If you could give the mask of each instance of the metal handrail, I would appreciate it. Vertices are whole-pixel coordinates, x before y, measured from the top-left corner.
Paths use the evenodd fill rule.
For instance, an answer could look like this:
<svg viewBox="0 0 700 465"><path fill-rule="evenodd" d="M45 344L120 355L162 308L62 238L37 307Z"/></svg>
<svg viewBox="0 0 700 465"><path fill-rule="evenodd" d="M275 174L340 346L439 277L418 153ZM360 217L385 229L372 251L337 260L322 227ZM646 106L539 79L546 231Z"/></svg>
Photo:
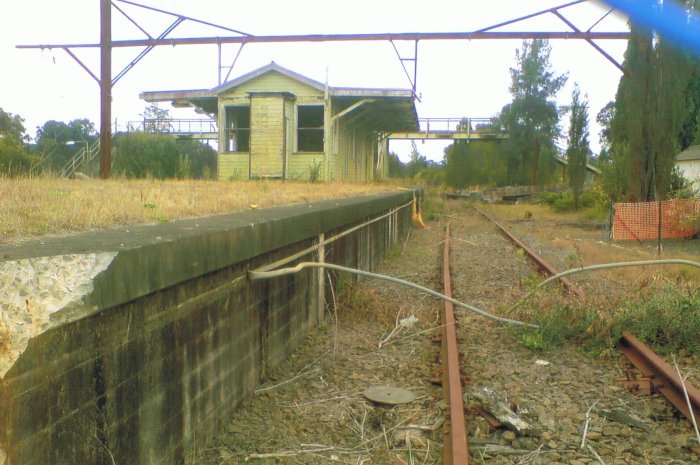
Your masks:
<svg viewBox="0 0 700 465"><path fill-rule="evenodd" d="M90 146L88 141L85 141L86 143L85 147L83 147L65 164L61 170L61 177L68 177L74 174L77 169L84 163L87 163L95 159L99 153L100 141L98 138L92 146Z"/></svg>
<svg viewBox="0 0 700 465"><path fill-rule="evenodd" d="M131 121L127 122L127 132L141 132L171 134L197 134L214 133L218 132L218 121L211 119L145 119L138 121Z"/></svg>

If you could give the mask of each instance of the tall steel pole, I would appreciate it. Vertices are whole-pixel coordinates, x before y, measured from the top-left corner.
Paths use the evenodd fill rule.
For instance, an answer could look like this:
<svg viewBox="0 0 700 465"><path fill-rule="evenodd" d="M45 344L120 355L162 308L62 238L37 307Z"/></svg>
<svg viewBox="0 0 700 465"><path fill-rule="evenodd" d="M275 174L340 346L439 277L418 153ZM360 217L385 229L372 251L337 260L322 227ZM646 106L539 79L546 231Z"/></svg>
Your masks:
<svg viewBox="0 0 700 465"><path fill-rule="evenodd" d="M101 66L100 81L101 103L100 142L100 178L105 179L109 179L111 172L111 148L112 144L111 121L112 80L111 61L111 51L112 47L111 34L111 0L100 0L101 33L100 34Z"/></svg>

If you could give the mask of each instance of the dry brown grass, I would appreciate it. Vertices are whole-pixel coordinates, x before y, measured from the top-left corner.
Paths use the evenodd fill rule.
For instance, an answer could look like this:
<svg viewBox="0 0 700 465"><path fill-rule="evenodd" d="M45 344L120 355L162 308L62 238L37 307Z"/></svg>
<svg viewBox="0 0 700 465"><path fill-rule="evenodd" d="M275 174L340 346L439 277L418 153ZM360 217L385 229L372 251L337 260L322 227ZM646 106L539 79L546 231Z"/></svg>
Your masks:
<svg viewBox="0 0 700 465"><path fill-rule="evenodd" d="M2 319L0 319L0 356L5 355L9 353L11 349L11 331L7 323Z"/></svg>
<svg viewBox="0 0 700 465"><path fill-rule="evenodd" d="M522 205L497 205L489 207L492 212L521 238L529 233L562 260L561 270L583 265L646 260L658 258L656 241L609 241L603 229L582 228L581 225L592 225L603 226L603 220L591 220L582 212L573 212L559 213L544 205L520 204ZM597 272L598 275L605 276L615 281L642 286L647 281L660 274L672 280L680 282L700 283L700 270L683 266L656 266L658 267L620 268ZM664 240L661 258L675 258L697 261L697 255L691 241L677 240ZM531 220L525 221L525 212L530 212Z"/></svg>
<svg viewBox="0 0 700 465"><path fill-rule="evenodd" d="M104 181L94 180L70 180L41 177L21 179L0 178L0 242L9 242L49 234L66 234L80 231L111 228L116 226L139 223L150 223L188 217L195 217L283 205L312 202L327 199L353 196L388 190L396 187L388 184L376 185L341 183L303 183L267 181L127 180L121 179Z"/></svg>

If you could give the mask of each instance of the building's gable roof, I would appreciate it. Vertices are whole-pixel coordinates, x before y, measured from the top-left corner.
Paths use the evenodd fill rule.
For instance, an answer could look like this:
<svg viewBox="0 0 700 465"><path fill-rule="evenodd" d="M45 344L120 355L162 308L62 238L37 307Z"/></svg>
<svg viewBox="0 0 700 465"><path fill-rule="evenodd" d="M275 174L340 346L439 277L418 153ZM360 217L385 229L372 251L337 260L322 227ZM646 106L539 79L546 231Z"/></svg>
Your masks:
<svg viewBox="0 0 700 465"><path fill-rule="evenodd" d="M409 89L331 87L271 62L271 63L211 89L198 89L194 90L145 92L141 93L141 98L150 102L171 101L174 106L193 106L211 114L218 112L218 100L222 95L247 84L270 73L277 73L321 93L327 92L331 99L343 108L347 108L364 99L368 101L356 111L353 116L364 116L363 123L367 128L384 132L409 132L418 130L418 124L413 91ZM274 89L282 93L286 89ZM251 85L249 91L256 86Z"/></svg>
<svg viewBox="0 0 700 465"><path fill-rule="evenodd" d="M700 145L695 145L689 147L685 150L680 153L676 156L676 161L687 161L700 160Z"/></svg>
<svg viewBox="0 0 700 465"><path fill-rule="evenodd" d="M147 101L174 101L190 99L200 99L215 98L219 95L271 72L276 72L322 92L326 91L326 85L283 67L272 61L271 63L211 89L200 89L173 91L159 91L141 92L140 97ZM414 98L414 93L409 89L367 88L340 88L328 87L329 94L334 97L380 98L384 97L403 98Z"/></svg>
<svg viewBox="0 0 700 465"><path fill-rule="evenodd" d="M219 86L212 89L210 92L215 95L222 94L264 75L271 72L276 72L288 77L308 86L323 92L325 88L324 84L292 71L277 64L274 61L269 64L238 77Z"/></svg>

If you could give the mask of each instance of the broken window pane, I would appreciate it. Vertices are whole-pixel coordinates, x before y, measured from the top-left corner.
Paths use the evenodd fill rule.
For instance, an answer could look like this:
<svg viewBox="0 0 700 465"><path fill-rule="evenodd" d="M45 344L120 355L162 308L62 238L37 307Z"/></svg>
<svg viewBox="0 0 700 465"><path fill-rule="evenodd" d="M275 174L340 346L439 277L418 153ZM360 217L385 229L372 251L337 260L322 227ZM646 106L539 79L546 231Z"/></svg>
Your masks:
<svg viewBox="0 0 700 465"><path fill-rule="evenodd" d="M226 111L225 137L226 143L226 152L250 152L250 106L227 106Z"/></svg>

